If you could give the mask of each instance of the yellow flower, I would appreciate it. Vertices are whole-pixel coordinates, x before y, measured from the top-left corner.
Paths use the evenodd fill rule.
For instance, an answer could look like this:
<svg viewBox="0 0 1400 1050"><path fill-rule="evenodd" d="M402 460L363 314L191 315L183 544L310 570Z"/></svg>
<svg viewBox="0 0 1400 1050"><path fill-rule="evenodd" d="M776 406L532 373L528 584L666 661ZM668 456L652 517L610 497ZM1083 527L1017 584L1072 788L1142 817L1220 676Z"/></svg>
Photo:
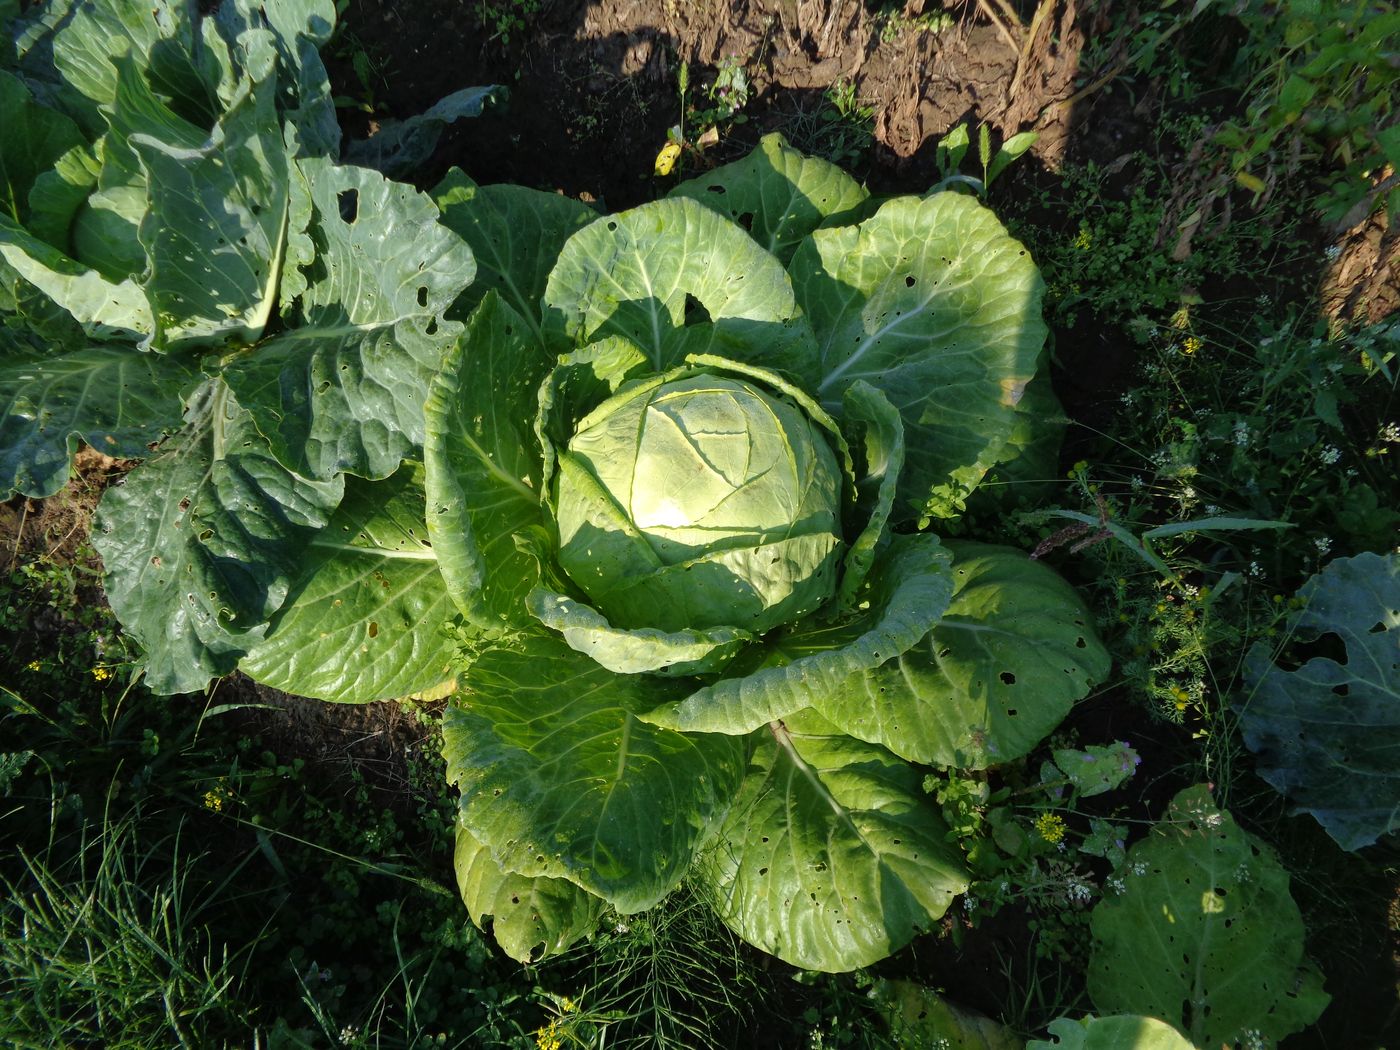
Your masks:
<svg viewBox="0 0 1400 1050"><path fill-rule="evenodd" d="M1191 355L1197 352L1203 344L1201 340L1195 336L1188 336L1184 341L1182 349L1184 354Z"/></svg>
<svg viewBox="0 0 1400 1050"><path fill-rule="evenodd" d="M538 1050L560 1050L562 1042L558 1034L559 1025L557 1019L550 1022L548 1026L540 1029L536 1033L536 1042Z"/></svg>
<svg viewBox="0 0 1400 1050"><path fill-rule="evenodd" d="M41 662L38 659L30 661L26 666L26 670L33 672L41 671L42 666Z"/></svg>
<svg viewBox="0 0 1400 1050"><path fill-rule="evenodd" d="M559 1006L562 1012L566 1014L577 1011L578 1007L574 1001L566 996L559 999Z"/></svg>
<svg viewBox="0 0 1400 1050"><path fill-rule="evenodd" d="M111 678L111 672L107 669L103 667L93 667L91 672L95 680L99 682L104 682Z"/></svg>
<svg viewBox="0 0 1400 1050"><path fill-rule="evenodd" d="M1175 311L1171 319L1171 326L1177 330L1186 330L1190 324L1190 311L1189 306L1183 305Z"/></svg>
<svg viewBox="0 0 1400 1050"><path fill-rule="evenodd" d="M675 142L668 142L660 151L655 160L655 174L662 177L670 175L681 153L681 146Z"/></svg>
<svg viewBox="0 0 1400 1050"><path fill-rule="evenodd" d="M203 795L203 803L206 808L215 812L221 812L223 807L223 797L218 791L210 790Z"/></svg>
<svg viewBox="0 0 1400 1050"><path fill-rule="evenodd" d="M1059 815L1050 813L1043 813L1035 820L1035 828L1039 835L1048 843L1056 843L1062 840L1066 831L1065 821Z"/></svg>
<svg viewBox="0 0 1400 1050"><path fill-rule="evenodd" d="M1074 247L1079 250L1086 251L1091 250L1092 246L1092 240L1090 232L1087 226L1082 225L1074 242Z"/></svg>

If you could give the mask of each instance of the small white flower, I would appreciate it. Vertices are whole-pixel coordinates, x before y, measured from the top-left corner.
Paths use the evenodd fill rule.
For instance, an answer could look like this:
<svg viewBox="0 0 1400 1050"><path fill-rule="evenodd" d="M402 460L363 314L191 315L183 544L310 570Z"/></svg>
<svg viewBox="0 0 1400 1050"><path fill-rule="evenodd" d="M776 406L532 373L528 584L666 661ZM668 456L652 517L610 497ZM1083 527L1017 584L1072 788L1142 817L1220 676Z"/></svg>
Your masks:
<svg viewBox="0 0 1400 1050"><path fill-rule="evenodd" d="M1124 879L1119 876L1112 876L1107 879L1106 884L1114 893L1119 894L1125 893L1126 885Z"/></svg>
<svg viewBox="0 0 1400 1050"><path fill-rule="evenodd" d="M1332 540L1328 537L1323 536L1314 538L1314 545L1320 555L1325 555L1330 551L1332 544Z"/></svg>
<svg viewBox="0 0 1400 1050"><path fill-rule="evenodd" d="M1146 861L1137 861L1132 864L1129 869L1133 875L1138 875L1140 876L1146 873L1147 869Z"/></svg>
<svg viewBox="0 0 1400 1050"><path fill-rule="evenodd" d="M1329 261L1334 261L1340 257L1341 251L1340 246L1335 244L1327 247L1324 251L1324 257Z"/></svg>
<svg viewBox="0 0 1400 1050"><path fill-rule="evenodd" d="M1263 570L1258 561L1251 561L1247 571L1251 577L1260 578L1264 575Z"/></svg>
<svg viewBox="0 0 1400 1050"><path fill-rule="evenodd" d="M1324 465L1333 465L1340 459L1341 453L1335 446L1327 445L1322 448L1319 457Z"/></svg>
<svg viewBox="0 0 1400 1050"><path fill-rule="evenodd" d="M1234 444L1239 447L1248 447L1250 434L1248 423L1243 420L1239 420L1234 424L1233 433Z"/></svg>
<svg viewBox="0 0 1400 1050"><path fill-rule="evenodd" d="M1382 426L1378 434L1378 443L1400 443L1400 424L1393 422L1389 422Z"/></svg>

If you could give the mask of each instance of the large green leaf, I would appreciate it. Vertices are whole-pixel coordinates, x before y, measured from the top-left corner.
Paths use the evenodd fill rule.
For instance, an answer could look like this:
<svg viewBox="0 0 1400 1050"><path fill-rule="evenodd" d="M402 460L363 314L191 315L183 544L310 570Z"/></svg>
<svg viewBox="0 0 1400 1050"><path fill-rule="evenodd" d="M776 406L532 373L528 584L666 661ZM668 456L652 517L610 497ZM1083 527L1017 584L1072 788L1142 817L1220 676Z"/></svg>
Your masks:
<svg viewBox="0 0 1400 1050"><path fill-rule="evenodd" d="M1095 944L1087 978L1089 995L1100 1012L1153 1016L1173 1024L1199 1046L1233 1045L1251 1031L1268 1040L1282 1039L1314 1022L1329 1001L1320 974L1304 954L1304 929L1299 912L1288 891L1288 875L1269 848L1239 828L1229 814L1215 807L1206 786L1197 786L1180 792L1148 839L1133 846L1125 860L1123 892L1105 897L1090 915Z"/></svg>
<svg viewBox="0 0 1400 1050"><path fill-rule="evenodd" d="M1078 1021L1063 1017L1049 1023L1048 1030L1054 1041L1030 1040L1024 1050L1196 1050L1193 1044L1166 1022L1149 1017L1133 1015L1118 1015L1102 1017L1086 1017Z"/></svg>
<svg viewBox="0 0 1400 1050"><path fill-rule="evenodd" d="M857 450L859 465L856 486L857 498L847 514L846 533L855 537L850 543L844 562L839 594L843 608L849 608L854 602L877 556L889 544L888 521L893 508L899 477L903 469L904 449L902 422L898 412L880 391L860 380L848 388L843 399L843 424L851 431L847 445Z"/></svg>
<svg viewBox="0 0 1400 1050"><path fill-rule="evenodd" d="M448 351L423 409L426 423L424 454L428 500L427 527L453 602L469 620L484 628L527 620L523 598L539 580L533 557L516 546L515 534L541 522L541 460L532 435L539 385L552 363L519 315L494 292L489 292L469 320L465 331Z"/></svg>
<svg viewBox="0 0 1400 1050"><path fill-rule="evenodd" d="M931 989L907 980L878 979L870 990L869 997L888 1025L896 1046L904 1050L935 1048L939 1050L1026 1050L1024 1042L1010 1029L982 1015L959 1006Z"/></svg>
<svg viewBox="0 0 1400 1050"><path fill-rule="evenodd" d="M147 456L149 444L180 427L182 411L181 387L193 374L176 358L137 352L132 346L96 346L64 355L0 359L0 490L38 497L54 494L68 479L68 465L80 439L108 455L127 457Z"/></svg>
<svg viewBox="0 0 1400 1050"><path fill-rule="evenodd" d="M464 294L459 307L472 307L493 289L529 324L537 341L543 342L541 303L548 277L567 238L599 216L592 207L567 197L515 185L479 186L455 167L431 192L442 213L442 222L468 242L479 266L478 280Z"/></svg>
<svg viewBox="0 0 1400 1050"><path fill-rule="evenodd" d="M1299 589L1304 606L1290 623L1293 644L1313 642L1325 635L1341 640L1345 656L1316 655L1292 670L1274 663L1277 655L1267 643L1256 643L1247 656L1245 672L1251 688L1245 699L1237 702L1245 743L1259 757L1258 773L1302 811L1311 813L1344 850L1358 850L1400 827L1400 645L1400 556L1369 554L1334 560Z"/></svg>
<svg viewBox="0 0 1400 1050"><path fill-rule="evenodd" d="M348 478L343 501L324 529L311 539L285 602L268 627L265 639L241 659L240 668L255 679L287 692L338 702L365 702L422 693L453 679L456 645L442 628L454 613L423 523L424 503L422 468L410 463L388 479L377 482Z"/></svg>
<svg viewBox="0 0 1400 1050"><path fill-rule="evenodd" d="M528 635L515 646L499 646L480 655L463 676L461 693L449 705L442 724L448 777L461 791L461 820L507 870L532 877L566 878L628 914L651 906L675 888L689 870L696 847L720 819L743 774L744 742L734 737L677 733L640 722L636 714L686 690L679 682L648 676L614 674L549 635Z"/></svg>
<svg viewBox="0 0 1400 1050"><path fill-rule="evenodd" d="M1055 393L1047 370L1042 366L1027 386L1024 395L1018 403L1015 423L1006 444L998 455L994 466L969 501L968 509L1002 513L1039 506L1039 501L1051 499L1064 482L1058 471L1059 451L1068 418Z"/></svg>
<svg viewBox="0 0 1400 1050"><path fill-rule="evenodd" d="M803 712L765 729L709 862L697 869L724 921L745 940L794 965L833 973L869 965L895 952L944 914L953 897L967 888L967 876L954 849L944 841L947 829L921 787L921 773L881 748L845 736L812 712Z"/></svg>
<svg viewBox="0 0 1400 1050"><path fill-rule="evenodd" d="M858 597L856 614L829 622L814 616L777 637L766 650L755 650L760 666L731 665L730 676L696 691L684 699L649 711L645 717L653 723L686 731L745 734L769 722L818 703L834 690L840 690L919 641L947 609L953 590L950 555L931 534L898 537L875 567Z"/></svg>
<svg viewBox="0 0 1400 1050"><path fill-rule="evenodd" d="M651 673L679 676L708 674L718 671L755 636L732 626L667 632L651 628L622 628L614 626L603 615L584 603L543 587L535 587L527 597L528 609L541 623L560 634L571 648L586 655L608 669L622 674Z"/></svg>
<svg viewBox="0 0 1400 1050"><path fill-rule="evenodd" d="M156 92L181 107L188 119L211 125L218 111L218 89L229 73L220 63L228 49L210 45L213 31L201 32L202 22L191 17L191 7L182 0L75 0L57 21L52 46L52 61L68 89L63 100L95 138L102 130L101 107L110 105L118 95L116 60L127 55Z"/></svg>
<svg viewBox="0 0 1400 1050"><path fill-rule="evenodd" d="M214 16L227 40L238 40L242 33L266 25L273 30L279 57L278 79L284 121L295 126L301 149L298 155L335 157L339 152L340 135L329 78L318 52L332 37L337 19L336 0L227 0L219 4Z"/></svg>
<svg viewBox="0 0 1400 1050"><path fill-rule="evenodd" d="M1107 675L1111 659L1092 628L1092 616L1070 586L1051 569L1010 548L951 541L955 592L946 614L918 644L871 672L854 675L838 688L817 695L813 704L846 733L880 744L909 760L934 765L978 769L1010 761L1028 753L1064 719L1074 703Z"/></svg>
<svg viewBox="0 0 1400 1050"><path fill-rule="evenodd" d="M0 141L0 210L20 223L26 223L29 210L28 197L36 179L70 149L81 145L84 140L79 128L62 113L37 103L26 86L13 74L0 70Z"/></svg>
<svg viewBox="0 0 1400 1050"><path fill-rule="evenodd" d="M817 374L807 326L799 321L791 281L779 262L727 219L687 198L670 198L596 220L568 240L550 274L544 295L546 332L567 348L616 334L644 349L657 373L680 364L687 353L715 353L747 363L785 371L811 384Z"/></svg>
<svg viewBox="0 0 1400 1050"><path fill-rule="evenodd" d="M262 37L252 37L262 45L246 54L251 72L208 139L193 150L142 135L131 138L147 178L150 206L139 231L151 265L143 281L159 326L158 343L163 347L257 340L275 308L288 200L288 164L274 107L275 51Z"/></svg>
<svg viewBox="0 0 1400 1050"><path fill-rule="evenodd" d="M819 391L825 403L835 405L848 385L859 378L884 391L904 417L907 455L901 516L913 510L935 516L953 515L1006 445L1016 422L1018 402L1038 365L1047 330L1041 316L1042 281L1026 250L1009 236L990 210L964 194L942 193L926 199L894 198L861 225L817 230L799 247L790 267L797 298L816 332L822 363Z"/></svg>
<svg viewBox="0 0 1400 1050"><path fill-rule="evenodd" d="M437 222L438 212L428 197L366 169L339 167L315 158L296 162L313 210L308 231L315 258L294 257L305 265L306 285L301 297L303 323L230 362L224 374L240 401L254 413L275 455L290 469L324 479L343 471L380 479L395 471L403 459L419 456L424 435L423 408L430 382L460 326L443 320L442 314L474 276L473 258L465 243Z"/></svg>
<svg viewBox="0 0 1400 1050"><path fill-rule="evenodd" d="M869 192L839 167L821 158L809 157L790 147L781 134L772 132L761 139L757 148L744 158L677 185L668 195L690 197L744 227L758 244L785 264L789 262L801 240L823 224L837 224L869 198Z"/></svg>
<svg viewBox="0 0 1400 1050"><path fill-rule="evenodd" d="M457 826L454 865L459 890L474 924L483 929L489 920L496 942L508 956L522 963L535 963L564 951L581 938L591 934L602 912L603 902L567 880L542 877L531 878L507 872L468 830Z"/></svg>
<svg viewBox="0 0 1400 1050"><path fill-rule="evenodd" d="M201 690L211 677L227 673L262 635L267 618L280 607L300 566L301 552L310 535L324 528L342 493L342 480L316 484L287 471L267 455L252 422L217 379L203 386L188 410L186 427L155 456L105 492L94 522L93 542L105 565L107 598L123 626L146 649L146 684L158 694Z"/></svg>
<svg viewBox="0 0 1400 1050"><path fill-rule="evenodd" d="M0 257L30 283L67 311L79 323L96 336L140 339L149 336L154 329L154 319L149 302L140 287L131 279L114 282L36 237L5 215L0 215Z"/></svg>
<svg viewBox="0 0 1400 1050"><path fill-rule="evenodd" d="M461 119L479 117L487 106L502 101L508 93L505 88L492 85L462 88L445 96L424 112L401 120L385 119L370 138L355 140L347 144L342 157L346 162L378 170L390 178L408 179L424 166L432 156L444 128Z"/></svg>

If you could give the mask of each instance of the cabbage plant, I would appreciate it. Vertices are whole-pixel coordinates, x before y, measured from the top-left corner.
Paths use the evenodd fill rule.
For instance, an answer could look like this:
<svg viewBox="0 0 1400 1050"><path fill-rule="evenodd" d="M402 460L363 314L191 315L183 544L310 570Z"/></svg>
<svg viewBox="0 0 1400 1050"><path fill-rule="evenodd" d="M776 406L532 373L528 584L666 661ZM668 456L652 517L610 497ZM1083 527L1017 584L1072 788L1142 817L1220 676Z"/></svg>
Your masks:
<svg viewBox="0 0 1400 1050"><path fill-rule="evenodd" d="M769 136L753 155L633 210L601 218L566 200L514 187L481 187L455 172L434 192L447 224L472 245L481 277L457 304L470 313L426 400L423 460L427 536L447 597L474 634L443 721L448 774L460 792L457 875L468 908L514 956L536 959L584 935L605 903L624 913L649 908L686 880L746 940L801 967L842 971L884 958L940 919L970 877L923 783L927 767L980 768L1026 754L1106 670L1107 659L1074 592L1050 570L1009 549L938 538L930 523L959 513L989 472L1026 455L1043 425L1026 394L1044 365L1040 278L1028 255L977 200L951 192L874 202L844 173Z"/></svg>

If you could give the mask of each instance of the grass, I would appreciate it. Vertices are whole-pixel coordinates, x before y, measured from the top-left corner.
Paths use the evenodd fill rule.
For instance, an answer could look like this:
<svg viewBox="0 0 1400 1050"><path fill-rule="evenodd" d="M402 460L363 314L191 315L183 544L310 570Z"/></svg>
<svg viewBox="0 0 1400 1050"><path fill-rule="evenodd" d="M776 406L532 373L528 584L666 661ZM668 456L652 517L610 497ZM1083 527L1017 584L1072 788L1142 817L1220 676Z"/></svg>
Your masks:
<svg viewBox="0 0 1400 1050"><path fill-rule="evenodd" d="M60 1033L65 1045L128 1048L204 1047L242 1039L246 1006L238 1000L251 944L234 951L216 942L203 918L207 908L230 890L238 870L221 872L220 882L211 882L206 858L184 852L179 840L142 844L136 836L137 817L91 825L70 853L57 843L34 856L18 850L0 881L6 904L0 911L0 1031L10 1046L47 1047Z"/></svg>

